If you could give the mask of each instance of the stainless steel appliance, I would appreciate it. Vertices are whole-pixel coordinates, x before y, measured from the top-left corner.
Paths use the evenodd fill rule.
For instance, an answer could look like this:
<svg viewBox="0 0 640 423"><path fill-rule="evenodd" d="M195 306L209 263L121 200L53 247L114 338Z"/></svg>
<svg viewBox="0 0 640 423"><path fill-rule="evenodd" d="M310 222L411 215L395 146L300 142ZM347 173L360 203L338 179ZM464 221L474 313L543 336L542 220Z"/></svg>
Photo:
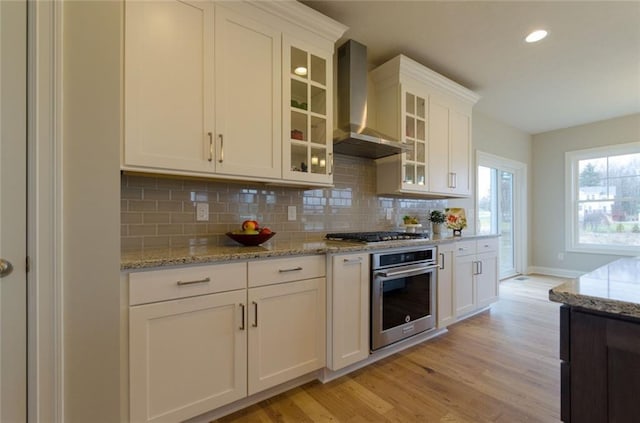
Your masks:
<svg viewBox="0 0 640 423"><path fill-rule="evenodd" d="M378 231L376 232L360 232L338 233L331 233L326 235L325 238L331 240L337 240L368 243L395 240L427 239L428 239L428 233L412 233L389 231Z"/></svg>
<svg viewBox="0 0 640 423"><path fill-rule="evenodd" d="M376 350L422 332L435 328L436 294L435 288L437 276L436 247L431 246L394 249L372 254L371 271L371 350Z"/></svg>

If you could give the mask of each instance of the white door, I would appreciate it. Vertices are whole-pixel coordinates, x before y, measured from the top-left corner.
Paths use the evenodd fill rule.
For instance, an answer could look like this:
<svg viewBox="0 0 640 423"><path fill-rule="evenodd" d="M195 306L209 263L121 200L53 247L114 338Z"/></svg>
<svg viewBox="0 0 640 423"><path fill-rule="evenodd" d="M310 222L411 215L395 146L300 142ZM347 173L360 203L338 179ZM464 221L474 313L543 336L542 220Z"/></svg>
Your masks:
<svg viewBox="0 0 640 423"><path fill-rule="evenodd" d="M26 1L0 1L0 91L1 95L0 114L0 255L3 270L0 279L0 422L26 422L26 271L25 267L26 253L26 53ZM8 269L12 264L13 270Z"/></svg>
<svg viewBox="0 0 640 423"><path fill-rule="evenodd" d="M500 266L499 273L500 279L504 279L526 271L526 246L525 242L526 214L526 164L479 152L477 159L477 196L476 207L477 225L476 230L477 234L500 234L499 259Z"/></svg>

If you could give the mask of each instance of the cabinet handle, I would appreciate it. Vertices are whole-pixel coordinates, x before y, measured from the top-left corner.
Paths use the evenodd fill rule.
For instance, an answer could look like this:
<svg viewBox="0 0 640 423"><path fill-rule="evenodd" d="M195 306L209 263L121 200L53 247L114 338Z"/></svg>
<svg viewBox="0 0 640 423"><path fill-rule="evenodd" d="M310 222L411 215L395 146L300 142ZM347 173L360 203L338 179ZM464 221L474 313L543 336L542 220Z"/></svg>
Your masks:
<svg viewBox="0 0 640 423"><path fill-rule="evenodd" d="M296 271L300 271L304 269L301 267L294 267L296 268L283 269L279 269L279 273L284 273Z"/></svg>
<svg viewBox="0 0 640 423"><path fill-rule="evenodd" d="M241 330L245 330L245 305L241 303L239 305L241 309L241 326L238 328Z"/></svg>
<svg viewBox="0 0 640 423"><path fill-rule="evenodd" d="M254 307L254 322L252 323L252 327L258 327L258 306L257 302L253 301L252 302L252 303Z"/></svg>
<svg viewBox="0 0 640 423"><path fill-rule="evenodd" d="M440 270L444 270L445 268L445 258L444 253L439 253L439 255L441 258L440 266L439 268Z"/></svg>
<svg viewBox="0 0 640 423"><path fill-rule="evenodd" d="M477 261L479 269L478 274L482 274L483 272L483 270L482 261Z"/></svg>
<svg viewBox="0 0 640 423"><path fill-rule="evenodd" d="M333 153L329 153L330 161L330 168L329 175L333 175L334 171L334 160Z"/></svg>
<svg viewBox="0 0 640 423"><path fill-rule="evenodd" d="M208 132L209 142L209 156L208 161L211 162L213 161L213 136L212 132Z"/></svg>
<svg viewBox="0 0 640 423"><path fill-rule="evenodd" d="M344 263L347 264L358 264L362 263L362 258L360 257L353 259L344 259Z"/></svg>
<svg viewBox="0 0 640 423"><path fill-rule="evenodd" d="M194 284L207 283L211 281L209 277L206 277L206 278L198 280L188 281L184 281L178 280L177 283L178 286L189 285Z"/></svg>
<svg viewBox="0 0 640 423"><path fill-rule="evenodd" d="M220 144L220 157L218 161L220 163L222 163L224 159L224 141L223 134L219 134Z"/></svg>
<svg viewBox="0 0 640 423"><path fill-rule="evenodd" d="M477 261L473 261L472 264L473 268L472 269L472 275L477 275L478 273L478 266Z"/></svg>
<svg viewBox="0 0 640 423"><path fill-rule="evenodd" d="M452 181L453 183L452 188L457 188L457 173L453 172L452 175L453 177Z"/></svg>

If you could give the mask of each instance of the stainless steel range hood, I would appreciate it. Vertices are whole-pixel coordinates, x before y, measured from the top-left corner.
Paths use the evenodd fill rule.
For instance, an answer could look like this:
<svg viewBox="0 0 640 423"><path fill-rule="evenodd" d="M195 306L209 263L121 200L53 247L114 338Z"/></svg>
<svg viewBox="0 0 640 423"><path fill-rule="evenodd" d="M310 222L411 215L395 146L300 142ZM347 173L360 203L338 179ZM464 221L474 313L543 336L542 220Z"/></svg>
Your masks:
<svg viewBox="0 0 640 423"><path fill-rule="evenodd" d="M353 40L349 40L339 47L337 63L338 73L337 81L338 113L338 121L337 128L334 132L334 152L349 155L376 159L401 153L410 150L408 146L367 126L367 47Z"/></svg>

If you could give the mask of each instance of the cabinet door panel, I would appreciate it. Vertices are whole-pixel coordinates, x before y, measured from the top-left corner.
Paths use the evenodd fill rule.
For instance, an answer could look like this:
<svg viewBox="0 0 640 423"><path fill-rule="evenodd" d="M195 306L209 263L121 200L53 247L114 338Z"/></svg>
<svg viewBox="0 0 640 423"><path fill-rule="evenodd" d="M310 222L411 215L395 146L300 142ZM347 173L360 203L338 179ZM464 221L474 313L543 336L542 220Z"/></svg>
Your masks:
<svg viewBox="0 0 640 423"><path fill-rule="evenodd" d="M449 147L449 137L450 123L449 106L441 99L436 96L432 95L429 102L429 170L430 192L444 193L449 192L449 169L448 165Z"/></svg>
<svg viewBox="0 0 640 423"><path fill-rule="evenodd" d="M460 317L465 314L472 312L475 308L475 302L474 269L475 255L465 256L457 257L455 261L455 276L456 308L456 316Z"/></svg>
<svg viewBox="0 0 640 423"><path fill-rule="evenodd" d="M246 331L241 329L242 319L240 304L245 304L246 290L228 292L133 307L130 310L130 402L131 422L172 422L184 420L246 396Z"/></svg>
<svg viewBox="0 0 640 423"><path fill-rule="evenodd" d="M460 195L471 195L471 181L470 177L471 161L471 115L452 108L450 115L451 123L451 131L449 157L449 170L453 175L453 192Z"/></svg>
<svg viewBox="0 0 640 423"><path fill-rule="evenodd" d="M218 6L216 12L215 48L216 97L216 172L227 174L281 178L281 173L281 35L279 31Z"/></svg>
<svg viewBox="0 0 640 423"><path fill-rule="evenodd" d="M369 341L369 305L370 293L369 254L356 254L351 255L333 257L332 268L332 291L331 295L332 305L331 327L332 331L332 354L330 368L335 371L369 357L370 346Z"/></svg>
<svg viewBox="0 0 640 423"><path fill-rule="evenodd" d="M325 365L326 326L325 295L325 277L249 289L249 338L248 375L250 395L321 368Z"/></svg>
<svg viewBox="0 0 640 423"><path fill-rule="evenodd" d="M453 269L454 243L447 245L442 245L438 246L438 252L440 268L438 269L437 290L437 296L438 300L437 307L437 317L438 327L445 327L455 320L455 309L453 279Z"/></svg>
<svg viewBox="0 0 640 423"><path fill-rule="evenodd" d="M125 124L123 165L189 171L210 171L211 167L206 158L207 132L213 130L213 121L202 111L212 107L212 91L213 87L212 66L208 58L212 57L214 14L213 4L202 2L163 1L159 2L126 2L125 53Z"/></svg>
<svg viewBox="0 0 640 423"><path fill-rule="evenodd" d="M484 253L478 255L477 258L480 263L480 273L476 275L477 305L478 308L485 307L498 300L498 259L495 253Z"/></svg>

